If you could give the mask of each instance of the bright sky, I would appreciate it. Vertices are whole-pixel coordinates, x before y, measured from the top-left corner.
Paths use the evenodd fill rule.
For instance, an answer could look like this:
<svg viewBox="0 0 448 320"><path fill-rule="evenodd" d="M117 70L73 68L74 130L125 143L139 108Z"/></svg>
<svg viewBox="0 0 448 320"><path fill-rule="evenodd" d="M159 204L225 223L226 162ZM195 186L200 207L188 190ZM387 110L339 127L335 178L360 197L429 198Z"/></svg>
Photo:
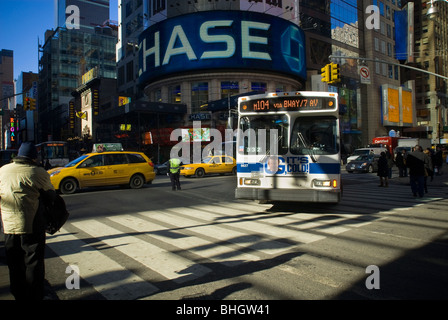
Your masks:
<svg viewBox="0 0 448 320"><path fill-rule="evenodd" d="M46 30L55 28L54 5L54 0L0 0L0 50L5 49L14 50L14 79L17 79L20 72L31 72L38 73L38 41L43 44L45 32ZM110 0L110 19L118 21L118 0Z"/></svg>

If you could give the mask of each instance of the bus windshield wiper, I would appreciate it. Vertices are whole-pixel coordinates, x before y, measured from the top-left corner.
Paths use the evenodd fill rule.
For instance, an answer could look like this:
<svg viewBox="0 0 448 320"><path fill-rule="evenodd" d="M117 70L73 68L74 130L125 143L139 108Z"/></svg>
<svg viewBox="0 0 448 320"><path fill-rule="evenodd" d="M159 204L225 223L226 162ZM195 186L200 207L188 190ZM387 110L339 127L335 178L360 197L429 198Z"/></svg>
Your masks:
<svg viewBox="0 0 448 320"><path fill-rule="evenodd" d="M309 154L313 162L317 162L317 161L315 157L313 149L309 147L305 140L301 132L298 132L298 136L300 141L305 148L309 150Z"/></svg>

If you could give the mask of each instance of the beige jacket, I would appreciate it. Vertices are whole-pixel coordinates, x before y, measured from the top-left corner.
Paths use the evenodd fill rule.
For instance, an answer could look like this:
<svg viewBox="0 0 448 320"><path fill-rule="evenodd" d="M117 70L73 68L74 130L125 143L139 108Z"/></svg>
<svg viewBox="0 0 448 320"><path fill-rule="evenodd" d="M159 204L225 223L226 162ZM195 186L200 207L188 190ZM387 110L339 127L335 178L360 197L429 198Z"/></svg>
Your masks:
<svg viewBox="0 0 448 320"><path fill-rule="evenodd" d="M0 185L1 207L1 215L3 228L5 234L28 234L33 232L33 222L39 207L40 189L46 190L55 190L51 183L49 175L44 168L25 158L17 157L12 162L0 168Z"/></svg>

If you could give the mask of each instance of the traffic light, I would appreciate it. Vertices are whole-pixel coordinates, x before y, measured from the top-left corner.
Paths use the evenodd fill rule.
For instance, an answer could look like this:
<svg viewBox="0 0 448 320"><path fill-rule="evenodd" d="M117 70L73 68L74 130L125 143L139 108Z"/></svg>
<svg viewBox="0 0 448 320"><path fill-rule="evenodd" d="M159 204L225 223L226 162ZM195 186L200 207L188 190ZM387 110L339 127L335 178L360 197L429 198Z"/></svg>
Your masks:
<svg viewBox="0 0 448 320"><path fill-rule="evenodd" d="M331 81L330 75L331 76L330 72L331 72L330 64L328 64L324 66L326 67L321 68L321 81L323 82L327 82L327 83Z"/></svg>
<svg viewBox="0 0 448 320"><path fill-rule="evenodd" d="M331 72L330 76L331 80L330 83L334 83L339 82L341 81L340 76L340 68L339 64L333 63L330 64Z"/></svg>
<svg viewBox="0 0 448 320"><path fill-rule="evenodd" d="M30 98L30 101L29 110L35 110L36 108L36 99Z"/></svg>
<svg viewBox="0 0 448 320"><path fill-rule="evenodd" d="M31 98L25 97L24 100L24 110L26 111L30 109L31 102Z"/></svg>

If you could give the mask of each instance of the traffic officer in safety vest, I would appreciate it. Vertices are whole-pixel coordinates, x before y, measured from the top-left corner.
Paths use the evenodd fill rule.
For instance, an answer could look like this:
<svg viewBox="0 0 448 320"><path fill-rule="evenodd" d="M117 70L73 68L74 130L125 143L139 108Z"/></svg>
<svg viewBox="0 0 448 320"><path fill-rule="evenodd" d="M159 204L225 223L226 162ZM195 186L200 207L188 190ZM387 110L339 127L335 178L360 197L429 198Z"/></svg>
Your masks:
<svg viewBox="0 0 448 320"><path fill-rule="evenodd" d="M182 164L180 160L181 159L173 158L168 161L168 169L169 175L171 182L173 191L177 190L181 190L180 181L179 179L180 175L180 167Z"/></svg>

